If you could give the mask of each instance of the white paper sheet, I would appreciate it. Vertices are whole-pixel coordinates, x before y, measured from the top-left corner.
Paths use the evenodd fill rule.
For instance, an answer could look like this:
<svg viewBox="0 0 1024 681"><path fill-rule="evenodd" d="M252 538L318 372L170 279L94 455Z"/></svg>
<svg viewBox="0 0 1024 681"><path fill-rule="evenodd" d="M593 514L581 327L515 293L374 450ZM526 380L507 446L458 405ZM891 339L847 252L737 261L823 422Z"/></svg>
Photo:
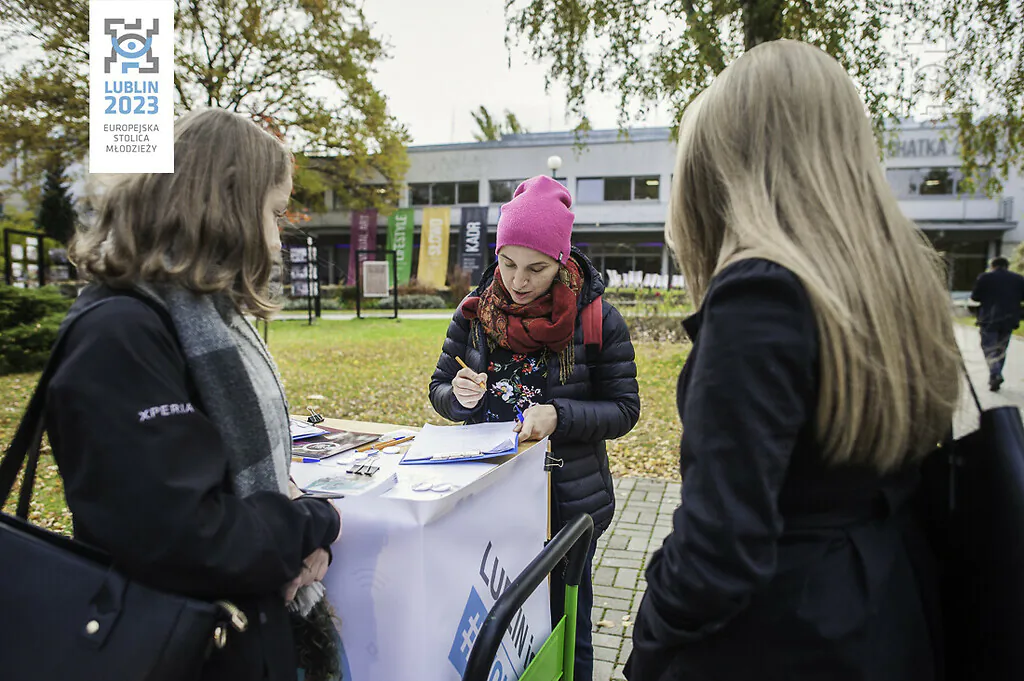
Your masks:
<svg viewBox="0 0 1024 681"><path fill-rule="evenodd" d="M483 455L514 452L518 442L518 433L514 432L515 422L496 422L457 426L437 426L426 424L419 433L403 460L407 462L422 461L438 456L472 452Z"/></svg>

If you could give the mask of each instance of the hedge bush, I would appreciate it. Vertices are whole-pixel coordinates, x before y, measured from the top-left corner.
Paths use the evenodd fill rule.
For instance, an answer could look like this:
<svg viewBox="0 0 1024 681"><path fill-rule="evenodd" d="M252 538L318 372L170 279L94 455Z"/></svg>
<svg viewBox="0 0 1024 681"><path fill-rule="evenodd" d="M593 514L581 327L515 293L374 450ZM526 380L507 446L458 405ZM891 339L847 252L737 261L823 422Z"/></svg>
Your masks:
<svg viewBox="0 0 1024 681"><path fill-rule="evenodd" d="M308 303L306 297L294 298L289 297L283 300L283 310L290 311L304 311L308 309ZM344 309L342 302L336 297L321 297L321 310L330 310L332 311Z"/></svg>
<svg viewBox="0 0 1024 681"><path fill-rule="evenodd" d="M444 298L438 295L418 294L410 295L399 295L398 300L400 309L448 309L448 303ZM389 297L380 299L376 302L376 307L380 309L393 309L394 305L394 299Z"/></svg>
<svg viewBox="0 0 1024 681"><path fill-rule="evenodd" d="M677 343L690 343L689 338L682 325L684 318L680 316L634 315L623 315L630 332L631 340L635 342L646 341L655 341Z"/></svg>
<svg viewBox="0 0 1024 681"><path fill-rule="evenodd" d="M43 318L56 313L66 314L73 300L61 294L59 287L47 287L39 289L23 289L10 286L0 286L0 331L27 324L33 323Z"/></svg>
<svg viewBox="0 0 1024 681"><path fill-rule="evenodd" d="M692 304L686 290L676 289L666 291L645 289L608 289L604 295L604 299L616 306L625 315L657 315L673 312L689 313L692 309Z"/></svg>
<svg viewBox="0 0 1024 681"><path fill-rule="evenodd" d="M40 371L44 366L57 336L60 325L66 314L62 312L49 315L37 321L20 325L0 331L0 374L7 374Z"/></svg>
<svg viewBox="0 0 1024 681"><path fill-rule="evenodd" d="M0 374L37 371L44 366L52 346L56 339L58 329L73 301L61 293L61 289L55 286L38 289L22 289L10 286L0 286Z"/></svg>

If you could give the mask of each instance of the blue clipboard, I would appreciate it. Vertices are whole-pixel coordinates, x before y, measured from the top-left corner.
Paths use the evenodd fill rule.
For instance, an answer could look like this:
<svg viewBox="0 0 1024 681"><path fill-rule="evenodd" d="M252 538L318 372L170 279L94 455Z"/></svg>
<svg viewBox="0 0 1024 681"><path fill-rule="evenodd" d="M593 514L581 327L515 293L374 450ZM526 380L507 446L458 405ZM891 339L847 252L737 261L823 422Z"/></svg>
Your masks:
<svg viewBox="0 0 1024 681"><path fill-rule="evenodd" d="M507 440L499 445L487 451L474 450L431 455L417 458L410 458L407 451L399 465L422 465L481 461L513 455L518 451L518 434L511 440Z"/></svg>

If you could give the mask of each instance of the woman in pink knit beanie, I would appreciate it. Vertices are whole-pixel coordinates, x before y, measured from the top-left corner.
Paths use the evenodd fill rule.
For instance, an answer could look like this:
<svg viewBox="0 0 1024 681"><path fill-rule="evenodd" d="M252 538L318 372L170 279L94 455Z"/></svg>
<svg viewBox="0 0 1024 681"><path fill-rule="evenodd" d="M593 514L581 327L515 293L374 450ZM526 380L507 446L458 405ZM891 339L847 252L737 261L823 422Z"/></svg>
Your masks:
<svg viewBox="0 0 1024 681"><path fill-rule="evenodd" d="M566 188L550 177L539 176L521 183L510 202L503 206L497 228L497 261L484 273L480 286L461 304L454 316L430 385L430 399L437 412L450 420L468 422L515 421L521 411L520 436L523 441L550 438L552 454L564 464L553 470L552 533L583 512L593 516L597 538L609 525L614 511L614 497L605 441L623 436L637 424L640 408L633 348L625 322L615 308L601 299L605 283L588 259L570 244L573 221L572 200ZM591 610L593 597L590 569L596 542L590 551L578 595L575 678L588 681L592 678L593 662ZM562 617L564 590L563 576L557 571L552 577L552 615L555 623ZM469 368L459 368L456 357L462 357Z"/></svg>

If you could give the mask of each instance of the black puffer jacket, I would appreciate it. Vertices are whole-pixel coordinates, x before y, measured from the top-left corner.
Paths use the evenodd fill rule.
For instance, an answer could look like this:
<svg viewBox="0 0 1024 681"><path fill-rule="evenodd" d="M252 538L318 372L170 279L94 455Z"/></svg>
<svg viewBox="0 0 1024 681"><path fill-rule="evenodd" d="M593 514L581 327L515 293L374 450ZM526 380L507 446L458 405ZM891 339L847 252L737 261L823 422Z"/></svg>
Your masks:
<svg viewBox="0 0 1024 681"><path fill-rule="evenodd" d="M603 330L601 351L586 351L581 321L578 315L575 333L575 364L565 385L560 384L559 357L551 356L548 373L547 402L557 409L558 425L551 437L552 455L565 463L553 470L554 496L558 516L562 523L584 512L592 515L598 533L609 527L614 511L614 497L605 444L605 440L621 437L630 431L638 421L640 408L634 353L627 326L618 311L606 301L602 303ZM481 400L476 409L465 409L454 397L451 382L460 367L454 357L460 356L474 372L487 372L489 353L484 333L478 321L471 322L464 317L460 308L453 317L429 390L431 402L436 411L447 419L475 423L483 420L486 400ZM604 283L586 256L574 249L572 254L585 278L579 302L580 310L603 293ZM495 263L484 274L480 287L470 295L479 296L493 280Z"/></svg>

